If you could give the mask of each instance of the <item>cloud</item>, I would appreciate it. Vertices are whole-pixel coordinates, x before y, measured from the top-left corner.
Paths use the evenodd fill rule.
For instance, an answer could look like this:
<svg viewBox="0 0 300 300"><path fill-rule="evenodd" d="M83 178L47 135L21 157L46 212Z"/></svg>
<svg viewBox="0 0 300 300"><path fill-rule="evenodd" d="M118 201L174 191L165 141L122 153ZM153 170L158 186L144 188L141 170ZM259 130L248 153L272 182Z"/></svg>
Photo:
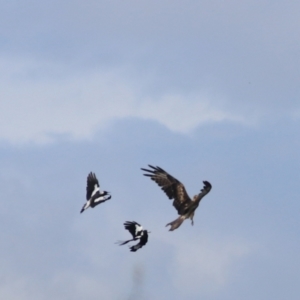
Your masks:
<svg viewBox="0 0 300 300"><path fill-rule="evenodd" d="M194 129L201 124L205 123L220 122L224 121L235 122L243 124L247 124L248 120L241 115L231 113L219 107L213 105L214 100L207 95L200 93L198 94L190 95L170 94L164 95L157 100L159 101L153 101L153 99L146 100L137 112L137 116L147 119L155 120L164 125L171 130L183 133L187 133Z"/></svg>
<svg viewBox="0 0 300 300"><path fill-rule="evenodd" d="M59 65L52 65L35 61L13 61L2 58L0 64L5 73L0 80L5 84L0 93L1 100L0 109L0 138L14 143L22 143L31 141L39 143L51 142L55 135L66 135L73 139L82 139L91 138L95 132L105 128L115 121L126 118L137 118L156 121L164 125L172 131L187 133L204 123L225 121L243 123L248 123L247 119L236 113L228 112L222 102L206 92L199 91L189 94L164 90L160 94L149 96L143 92L144 83L134 81L128 77L128 71L123 69L112 69L104 71L71 74Z"/></svg>
<svg viewBox="0 0 300 300"><path fill-rule="evenodd" d="M240 124L256 124L261 120L271 120L289 116L295 109L299 111L298 86L299 19L297 14L300 3L270 3L266 1L246 1L242 3L235 0L217 4L210 1L184 3L170 0L148 2L132 0L127 2L117 0L112 2L89 0L85 2L64 0L54 2L26 1L21 5L5 2L0 13L0 64L1 70L0 139L16 143L32 142L43 143L54 140L57 135L65 135L74 139L83 139L92 137L95 131L104 129L113 122L123 118L139 118L156 121L177 132L189 133L199 125L209 122L236 122Z"/></svg>

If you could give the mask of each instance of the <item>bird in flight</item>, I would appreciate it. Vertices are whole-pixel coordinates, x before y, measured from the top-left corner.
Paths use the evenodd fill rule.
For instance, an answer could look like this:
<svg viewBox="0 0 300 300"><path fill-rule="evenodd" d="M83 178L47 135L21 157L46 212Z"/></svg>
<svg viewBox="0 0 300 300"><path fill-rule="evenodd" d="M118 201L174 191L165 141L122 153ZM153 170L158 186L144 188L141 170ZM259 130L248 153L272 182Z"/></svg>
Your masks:
<svg viewBox="0 0 300 300"><path fill-rule="evenodd" d="M129 240L122 242L117 242L120 246L128 243L129 242L139 240L139 243L130 247L130 251L133 252L134 252L143 247L147 243L148 239L148 235L149 231L145 230L143 230L143 227L138 223L134 221L130 222L131 221L126 221L124 224L125 229L128 230L131 234L133 238Z"/></svg>
<svg viewBox="0 0 300 300"><path fill-rule="evenodd" d="M85 203L80 212L81 213L90 207L94 208L95 206L108 200L112 197L111 196L107 191L100 192L100 186L95 174L91 172L90 172L87 178L86 197L87 202Z"/></svg>
<svg viewBox="0 0 300 300"><path fill-rule="evenodd" d="M184 220L190 218L193 226L193 220L194 214L201 200L205 195L209 193L212 187L208 181L203 181L204 185L199 194L195 195L192 200L188 195L183 184L160 167L156 167L148 165L152 170L142 168L140 169L148 173L143 176L148 176L159 185L164 192L165 192L169 199L173 199L173 205L177 211L180 216L176 219L165 226L170 226L170 232L176 229L182 224Z"/></svg>

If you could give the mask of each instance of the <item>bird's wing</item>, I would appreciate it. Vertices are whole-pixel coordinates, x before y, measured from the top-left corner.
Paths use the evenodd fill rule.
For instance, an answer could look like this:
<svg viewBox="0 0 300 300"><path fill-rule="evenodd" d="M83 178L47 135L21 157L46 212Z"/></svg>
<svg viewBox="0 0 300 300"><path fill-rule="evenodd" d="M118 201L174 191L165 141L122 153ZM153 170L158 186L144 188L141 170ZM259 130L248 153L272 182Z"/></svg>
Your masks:
<svg viewBox="0 0 300 300"><path fill-rule="evenodd" d="M148 234L147 230L143 230L143 234L140 239L140 242L141 246L147 245L146 244L148 240Z"/></svg>
<svg viewBox="0 0 300 300"><path fill-rule="evenodd" d="M133 237L134 238L136 238L139 234L143 229L141 225L134 221L130 222L131 221L126 221L124 224L125 229L129 231Z"/></svg>
<svg viewBox="0 0 300 300"><path fill-rule="evenodd" d="M209 193L212 187L212 185L207 181L203 181L204 187L203 187L198 195L194 197L193 201L196 202L200 202L200 201L203 197Z"/></svg>
<svg viewBox="0 0 300 300"><path fill-rule="evenodd" d="M142 171L149 172L143 175L149 177L159 185L164 192L165 192L169 199L174 199L173 205L180 215L189 204L191 200L187 193L183 184L175 178L169 174L161 168L148 165L153 170L143 169L142 167Z"/></svg>
<svg viewBox="0 0 300 300"><path fill-rule="evenodd" d="M99 194L100 188L100 186L95 174L91 172L88 176L87 179L86 195L86 199L88 200L95 195L96 195L97 191Z"/></svg>
<svg viewBox="0 0 300 300"><path fill-rule="evenodd" d="M93 198L94 201L93 201L95 205L99 204L111 199L111 195L105 196L103 196L99 193L101 192L97 192Z"/></svg>
<svg viewBox="0 0 300 300"><path fill-rule="evenodd" d="M146 244L148 240L148 234L147 230L143 230L143 233L138 244L135 245L130 247L130 251L133 252L134 252L141 248L145 245L146 245Z"/></svg>

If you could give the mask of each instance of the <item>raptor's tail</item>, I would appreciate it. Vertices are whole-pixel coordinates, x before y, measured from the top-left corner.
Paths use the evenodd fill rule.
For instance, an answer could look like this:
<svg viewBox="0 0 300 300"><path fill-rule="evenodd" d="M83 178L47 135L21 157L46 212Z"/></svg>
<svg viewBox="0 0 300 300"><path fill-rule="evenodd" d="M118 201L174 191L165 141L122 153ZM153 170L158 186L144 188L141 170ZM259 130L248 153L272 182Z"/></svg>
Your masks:
<svg viewBox="0 0 300 300"><path fill-rule="evenodd" d="M169 225L171 226L169 230L170 231L172 231L178 228L182 224L185 219L185 217L183 216L181 216L179 217L173 221L167 224L166 226L170 226Z"/></svg>

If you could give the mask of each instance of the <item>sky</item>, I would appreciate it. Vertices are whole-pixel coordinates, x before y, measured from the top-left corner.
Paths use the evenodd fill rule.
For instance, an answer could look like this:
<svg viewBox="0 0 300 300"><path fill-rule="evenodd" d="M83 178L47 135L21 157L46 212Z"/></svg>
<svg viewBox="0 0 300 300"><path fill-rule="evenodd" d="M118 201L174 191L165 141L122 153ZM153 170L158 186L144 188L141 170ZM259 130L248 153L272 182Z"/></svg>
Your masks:
<svg viewBox="0 0 300 300"><path fill-rule="evenodd" d="M197 299L208 300L298 299L300 291L299 185L300 175L300 3L296 1L234 1L166 1L129 1L0 0L0 195L1 199L0 220L0 298L8 300L99 300ZM194 218L194 227L188 219L175 231L169 232L165 225L178 216L171 202L155 183L143 176L142 170L149 165L160 166L184 184L191 198L203 188L203 179L212 183L212 190L201 202ZM112 200L79 214L85 200L87 174L95 171L102 188L112 193ZM128 239L131 235L123 228L123 222L135 220L151 231L147 245L135 253L130 252L127 245L120 247L114 242Z"/></svg>

